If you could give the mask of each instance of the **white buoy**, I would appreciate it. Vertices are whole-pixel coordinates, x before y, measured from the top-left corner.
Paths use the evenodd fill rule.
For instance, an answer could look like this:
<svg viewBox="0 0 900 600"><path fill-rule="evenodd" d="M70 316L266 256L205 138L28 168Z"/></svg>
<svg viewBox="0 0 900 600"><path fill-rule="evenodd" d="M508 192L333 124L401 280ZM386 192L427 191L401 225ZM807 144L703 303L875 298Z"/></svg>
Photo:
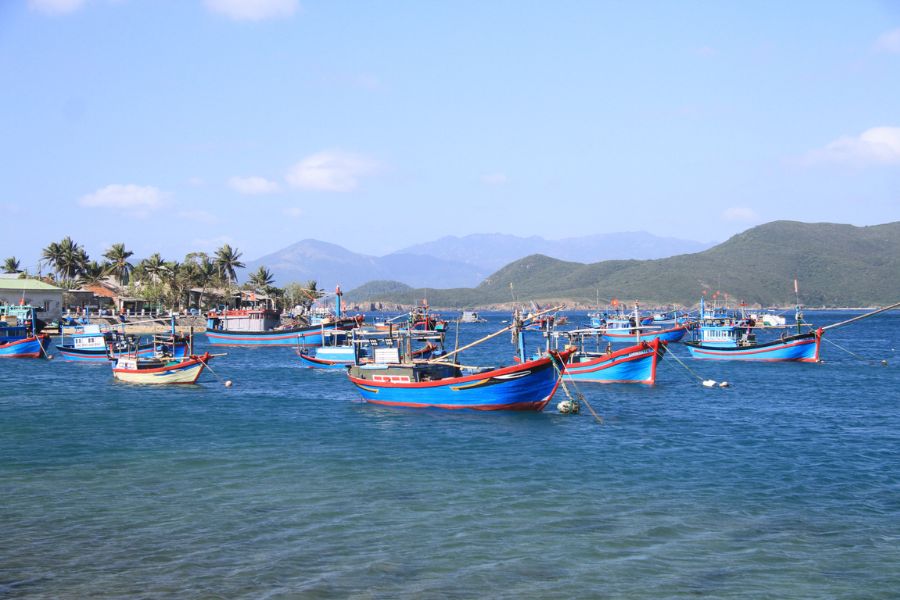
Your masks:
<svg viewBox="0 0 900 600"><path fill-rule="evenodd" d="M226 380L224 384L226 388L227 387L232 387L232 381L230 380Z"/></svg>
<svg viewBox="0 0 900 600"><path fill-rule="evenodd" d="M578 413L580 409L578 404L570 400L562 400L557 404L557 408L560 413L565 414L574 414Z"/></svg>
<svg viewBox="0 0 900 600"><path fill-rule="evenodd" d="M703 380L701 384L705 387L713 387L718 383L714 380L711 379L707 380Z"/></svg>
<svg viewBox="0 0 900 600"><path fill-rule="evenodd" d="M719 387L723 388L728 387L730 387L730 383L726 381L722 381L724 382L719 383Z"/></svg>
<svg viewBox="0 0 900 600"><path fill-rule="evenodd" d="M50 354L46 355L47 360L52 360L54 357L54 355L48 355Z"/></svg>

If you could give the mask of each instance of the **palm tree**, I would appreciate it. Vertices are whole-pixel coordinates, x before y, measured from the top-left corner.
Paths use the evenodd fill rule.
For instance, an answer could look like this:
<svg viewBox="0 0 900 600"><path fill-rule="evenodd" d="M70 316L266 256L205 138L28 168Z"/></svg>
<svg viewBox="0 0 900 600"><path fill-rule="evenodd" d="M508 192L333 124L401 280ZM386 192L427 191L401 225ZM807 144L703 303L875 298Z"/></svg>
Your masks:
<svg viewBox="0 0 900 600"><path fill-rule="evenodd" d="M227 243L216 251L215 263L222 278L229 282L236 282L237 278L235 269L244 268L246 265L239 260L242 254L237 248L233 248Z"/></svg>
<svg viewBox="0 0 900 600"><path fill-rule="evenodd" d="M259 290L268 291L274 282L274 277L270 270L264 266L260 266L257 271L251 274L248 281L250 285Z"/></svg>
<svg viewBox="0 0 900 600"><path fill-rule="evenodd" d="M40 261L53 268L54 272L58 275L60 271L60 267L62 260L62 250L59 243L53 242L43 249Z"/></svg>
<svg viewBox="0 0 900 600"><path fill-rule="evenodd" d="M107 271L114 276L119 282L123 286L127 284L134 267L128 260L134 253L126 250L124 243L114 243L106 252L103 256L110 262Z"/></svg>
<svg viewBox="0 0 900 600"><path fill-rule="evenodd" d="M20 261L14 256L5 259L4 266L4 273L9 274L13 274L21 272L20 265Z"/></svg>
<svg viewBox="0 0 900 600"><path fill-rule="evenodd" d="M140 270L154 283L159 282L165 273L166 267L166 263L159 253L155 253L143 260L139 264Z"/></svg>
<svg viewBox="0 0 900 600"><path fill-rule="evenodd" d="M78 276L84 269L85 265L89 262L89 257L83 248L72 240L68 235L59 244L60 257L56 263L56 267L65 280L72 280Z"/></svg>
<svg viewBox="0 0 900 600"><path fill-rule="evenodd" d="M82 286L86 286L98 284L103 279L106 274L106 267L100 264L96 261L89 261L84 267L78 278L78 283Z"/></svg>

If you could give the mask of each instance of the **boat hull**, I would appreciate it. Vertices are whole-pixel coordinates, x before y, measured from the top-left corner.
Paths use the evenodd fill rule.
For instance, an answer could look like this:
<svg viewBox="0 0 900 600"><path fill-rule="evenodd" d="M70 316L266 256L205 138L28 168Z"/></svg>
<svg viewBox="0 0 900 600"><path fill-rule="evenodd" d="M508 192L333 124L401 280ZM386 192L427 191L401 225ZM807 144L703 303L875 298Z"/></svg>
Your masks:
<svg viewBox="0 0 900 600"><path fill-rule="evenodd" d="M564 373L565 381L607 383L635 383L651 385L656 383L657 365L666 352L666 345L657 339L632 346L612 353L595 356L574 355L574 359L566 364Z"/></svg>
<svg viewBox="0 0 900 600"><path fill-rule="evenodd" d="M135 384L150 384L154 385L165 384L192 384L196 382L211 357L208 353L203 356L196 356L158 368L144 369L120 368L121 361L113 365L113 375L115 379L123 382Z"/></svg>
<svg viewBox="0 0 900 600"><path fill-rule="evenodd" d="M602 336L603 340L615 343L635 343L638 341L650 342L656 340L669 343L681 341L684 337L688 330L688 326L684 325L680 325L669 329L642 331L639 335L624 329L620 332L616 330L606 329Z"/></svg>
<svg viewBox="0 0 900 600"><path fill-rule="evenodd" d="M234 331L207 329L206 334L209 344L216 346L259 346L290 347L301 346L306 347L321 346L323 342L323 332L338 330L349 330L356 326L357 320L351 319L325 325L316 325L279 330L257 331Z"/></svg>
<svg viewBox="0 0 900 600"><path fill-rule="evenodd" d="M129 353L122 351L114 351L110 354L104 349L91 348L87 349L63 345L57 345L58 352L66 361L85 362L99 364L120 358ZM142 357L149 357L155 355L156 349L153 344L143 344L137 351L137 356ZM175 344L175 357L179 358L187 356L188 350L188 344ZM167 345L166 348L171 350L171 346Z"/></svg>
<svg viewBox="0 0 900 600"><path fill-rule="evenodd" d="M46 355L46 350L49 346L50 340L49 336L42 334L41 335L28 337L21 339L0 343L0 358L39 358Z"/></svg>
<svg viewBox="0 0 900 600"><path fill-rule="evenodd" d="M786 337L781 339L752 346L738 347L719 347L702 344L698 342L684 342L693 358L707 360L730 360L772 362L819 362L820 347L822 333L820 331Z"/></svg>
<svg viewBox="0 0 900 600"><path fill-rule="evenodd" d="M350 380L357 388L364 402L393 407L432 408L455 410L465 409L484 411L507 410L530 411L541 411L552 398L559 384L558 368L553 361L560 362L560 358L545 357L521 364L467 376L446 378L435 381L403 381L403 377L385 377L383 381L355 377L349 373Z"/></svg>

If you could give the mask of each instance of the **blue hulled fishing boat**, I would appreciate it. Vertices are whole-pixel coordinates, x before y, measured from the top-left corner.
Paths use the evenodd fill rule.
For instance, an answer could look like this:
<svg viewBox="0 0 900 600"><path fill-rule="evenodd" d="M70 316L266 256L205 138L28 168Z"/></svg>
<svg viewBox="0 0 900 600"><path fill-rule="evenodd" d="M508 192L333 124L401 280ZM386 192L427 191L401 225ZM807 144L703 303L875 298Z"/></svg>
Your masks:
<svg viewBox="0 0 900 600"><path fill-rule="evenodd" d="M362 321L362 316L344 317L341 311L341 291L338 287L335 313L331 315L313 317L307 325L281 326L281 314L275 310L268 300L258 302L252 296L248 305L237 308L218 311L210 311L207 315L206 337L211 345L224 346L317 346L323 345L323 331L348 330L358 326Z"/></svg>
<svg viewBox="0 0 900 600"><path fill-rule="evenodd" d="M517 317L512 325L436 360L428 361L414 361L409 355L408 338L405 356L401 359L399 348L376 350L373 362L365 363L358 361L348 369L349 379L357 388L364 401L375 404L400 407L483 410L518 410L541 411L552 398L561 380L560 374L571 351L552 351L534 360L524 360L524 323ZM501 368L482 368L466 367L446 360L451 356L511 329L515 330L519 348L519 364Z"/></svg>
<svg viewBox="0 0 900 600"><path fill-rule="evenodd" d="M657 366L667 351L667 343L657 338L613 351L610 347L605 352L597 351L593 352L585 349L585 339L590 337L593 330L566 332L570 339L580 339L579 350L575 352L565 366L564 375L567 381L606 383L629 383L654 384L656 380Z"/></svg>
<svg viewBox="0 0 900 600"><path fill-rule="evenodd" d="M0 358L39 358L45 355L50 343L50 338L47 334L38 333L44 326L43 322L36 318L34 308L23 303L17 306L4 305L0 306Z"/></svg>

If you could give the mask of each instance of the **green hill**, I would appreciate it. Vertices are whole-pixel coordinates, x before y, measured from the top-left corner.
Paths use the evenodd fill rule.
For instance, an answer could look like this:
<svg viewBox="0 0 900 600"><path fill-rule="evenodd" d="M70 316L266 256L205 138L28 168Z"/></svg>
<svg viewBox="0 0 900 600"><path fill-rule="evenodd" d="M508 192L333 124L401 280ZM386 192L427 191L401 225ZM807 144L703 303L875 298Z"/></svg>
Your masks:
<svg viewBox="0 0 900 600"><path fill-rule="evenodd" d="M639 299L644 303L693 305L704 291L727 293L730 298L763 305L785 305L794 302L793 278L799 279L802 303L812 306L865 306L883 304L900 300L900 222L864 227L838 224L777 221L750 229L706 251L656 260L621 260L584 264L557 260L541 255L533 255L511 263L490 276L474 289L427 290L429 300L433 306L474 306L510 302L514 295L518 301L565 300L592 304L598 292L602 299L616 297L628 301ZM376 298L407 303L425 290L409 290Z"/></svg>

